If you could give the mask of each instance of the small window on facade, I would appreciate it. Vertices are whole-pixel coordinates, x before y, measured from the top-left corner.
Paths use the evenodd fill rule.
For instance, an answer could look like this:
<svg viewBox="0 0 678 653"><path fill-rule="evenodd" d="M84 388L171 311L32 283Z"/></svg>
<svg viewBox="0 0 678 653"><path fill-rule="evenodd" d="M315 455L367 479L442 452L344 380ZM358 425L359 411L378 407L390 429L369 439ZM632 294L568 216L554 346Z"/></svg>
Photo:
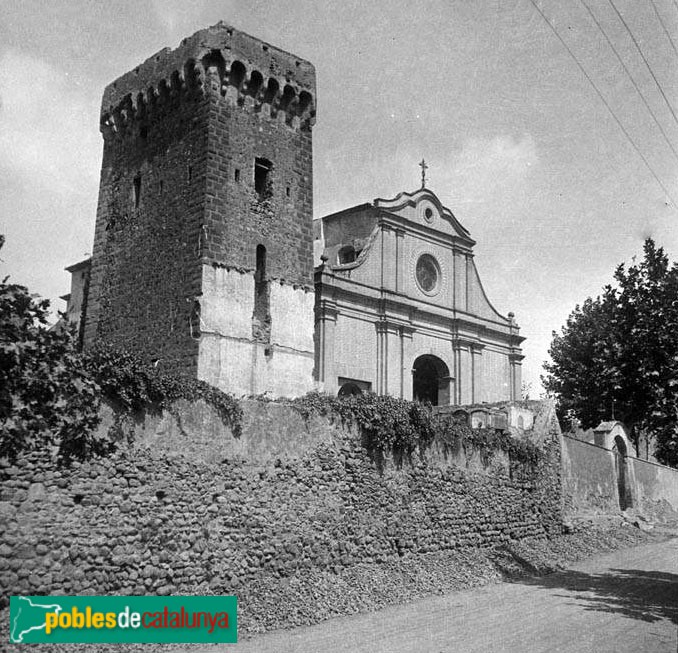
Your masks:
<svg viewBox="0 0 678 653"><path fill-rule="evenodd" d="M240 180L240 171L239 169L235 169L234 174L234 178L235 182L239 182Z"/></svg>
<svg viewBox="0 0 678 653"><path fill-rule="evenodd" d="M255 184L255 188L260 200L263 200L270 196L271 192L270 183L270 174L272 167L272 163L268 160L264 158L256 158L255 161L254 180Z"/></svg>
<svg viewBox="0 0 678 653"><path fill-rule="evenodd" d="M341 248L338 253L338 263L341 265L350 263L354 262L357 258L358 254L353 246L348 245Z"/></svg>
<svg viewBox="0 0 678 653"><path fill-rule="evenodd" d="M190 182L192 181L193 171L192 166L188 166L187 174L188 176L188 181Z"/></svg>
<svg viewBox="0 0 678 653"><path fill-rule="evenodd" d="M287 186L286 189L286 196L289 198L291 195L291 190L289 186Z"/></svg>
<svg viewBox="0 0 678 653"><path fill-rule="evenodd" d="M133 181L133 197L134 207L137 208L139 207L141 190L141 178L138 174Z"/></svg>

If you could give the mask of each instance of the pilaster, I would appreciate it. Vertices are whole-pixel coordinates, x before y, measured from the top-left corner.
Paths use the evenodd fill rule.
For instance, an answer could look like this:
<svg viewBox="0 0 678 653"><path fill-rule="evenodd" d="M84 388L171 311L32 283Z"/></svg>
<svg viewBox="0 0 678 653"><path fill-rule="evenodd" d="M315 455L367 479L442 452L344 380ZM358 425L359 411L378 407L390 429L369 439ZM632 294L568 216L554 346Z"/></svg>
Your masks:
<svg viewBox="0 0 678 653"><path fill-rule="evenodd" d="M318 329L318 340L317 344L319 351L317 357L317 375L318 381L324 384L324 387L327 392L336 392L337 379L334 367L335 355L335 330L337 319L339 312L335 303L325 300L321 300L318 309L317 319Z"/></svg>

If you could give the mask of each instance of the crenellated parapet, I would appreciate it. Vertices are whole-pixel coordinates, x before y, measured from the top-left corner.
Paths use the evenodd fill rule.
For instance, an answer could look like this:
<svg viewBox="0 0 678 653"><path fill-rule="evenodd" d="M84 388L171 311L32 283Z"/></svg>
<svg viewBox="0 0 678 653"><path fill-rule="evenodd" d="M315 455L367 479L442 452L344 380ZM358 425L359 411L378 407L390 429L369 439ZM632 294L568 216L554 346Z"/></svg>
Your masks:
<svg viewBox="0 0 678 653"><path fill-rule="evenodd" d="M316 104L315 69L311 63L239 31L221 22L183 40L178 48L161 50L133 70L120 77L106 88L103 95L100 119L100 128L104 137L119 136L133 130L143 132L144 125L154 114L177 101L216 92L226 101L285 123L295 129L309 130L315 123Z"/></svg>

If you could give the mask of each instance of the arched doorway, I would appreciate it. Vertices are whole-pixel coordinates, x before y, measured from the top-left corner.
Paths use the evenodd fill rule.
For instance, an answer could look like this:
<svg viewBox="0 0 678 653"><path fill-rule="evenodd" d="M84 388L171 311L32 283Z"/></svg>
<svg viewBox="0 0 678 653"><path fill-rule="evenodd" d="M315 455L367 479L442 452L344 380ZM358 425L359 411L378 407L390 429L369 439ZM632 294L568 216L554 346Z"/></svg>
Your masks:
<svg viewBox="0 0 678 653"><path fill-rule="evenodd" d="M338 392L338 396L354 396L363 394L363 390L354 382L348 382L343 384L340 388Z"/></svg>
<svg viewBox="0 0 678 653"><path fill-rule="evenodd" d="M627 458L627 448L623 438L619 436L615 436L613 450L617 483L618 494L620 509L625 510L632 506L631 494L628 481Z"/></svg>
<svg viewBox="0 0 678 653"><path fill-rule="evenodd" d="M450 378L448 366L440 359L432 355L422 355L415 360L413 367L413 398L422 402L426 401L434 405L448 405L450 400L449 393Z"/></svg>

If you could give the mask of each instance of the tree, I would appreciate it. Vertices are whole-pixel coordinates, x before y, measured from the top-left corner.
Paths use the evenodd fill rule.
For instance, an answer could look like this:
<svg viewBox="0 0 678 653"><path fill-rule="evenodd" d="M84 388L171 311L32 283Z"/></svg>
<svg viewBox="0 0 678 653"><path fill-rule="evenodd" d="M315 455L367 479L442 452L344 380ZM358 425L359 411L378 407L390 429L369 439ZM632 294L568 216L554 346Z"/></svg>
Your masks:
<svg viewBox="0 0 678 653"><path fill-rule="evenodd" d="M56 445L62 458L83 457L102 448L105 444L94 441L92 434L98 422L99 402L96 383L88 376L76 348L76 339L70 328L50 329L48 323L49 301L36 299L24 286L9 283L6 277L0 283L0 457L14 459L22 451L46 449Z"/></svg>
<svg viewBox="0 0 678 653"><path fill-rule="evenodd" d="M678 265L671 265L662 248L657 248L651 238L644 242L644 259L627 268L621 263L613 274L617 285L605 287L601 296L594 299L589 298L571 313L560 335L555 332L549 353L552 361L544 364L546 375L541 378L545 389L557 396L560 416L568 412L580 419L585 429L614 416L625 423L636 442L639 433L644 431L656 437L656 457L665 464L678 465Z"/></svg>

